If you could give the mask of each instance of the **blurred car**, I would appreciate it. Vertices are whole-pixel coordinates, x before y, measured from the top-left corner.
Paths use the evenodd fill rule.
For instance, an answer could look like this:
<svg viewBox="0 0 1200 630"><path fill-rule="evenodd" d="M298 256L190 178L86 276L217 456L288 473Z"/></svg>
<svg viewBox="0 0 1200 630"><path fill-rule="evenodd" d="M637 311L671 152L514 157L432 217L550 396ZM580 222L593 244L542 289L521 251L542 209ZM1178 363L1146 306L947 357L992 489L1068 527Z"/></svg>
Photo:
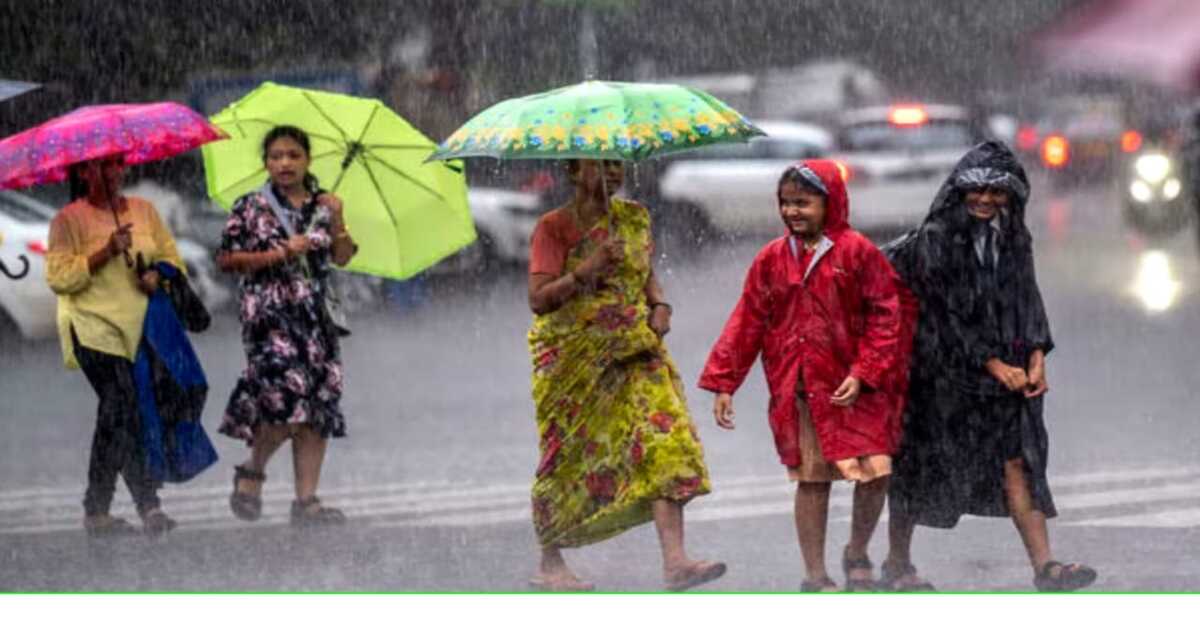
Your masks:
<svg viewBox="0 0 1200 630"><path fill-rule="evenodd" d="M1120 98L1104 95L1076 95L1049 100L1035 123L1024 127L1019 133L1018 146L1025 151L1036 150L1038 163L1050 175L1052 184L1069 184L1108 178L1118 172L1124 160L1123 156L1137 152L1143 144L1143 135L1128 124L1125 108Z"/></svg>
<svg viewBox="0 0 1200 630"><path fill-rule="evenodd" d="M967 108L949 104L897 104L890 106L863 108L847 112L839 119L835 135L836 149L832 157L843 165L850 199L850 222L855 228L867 232L913 228L924 219L939 188L955 165L972 146L984 138L983 131L977 128Z"/></svg>
<svg viewBox="0 0 1200 630"><path fill-rule="evenodd" d="M50 224L56 213L57 209L30 196L12 191L0 191L0 233L6 234L2 261L11 261L16 254L8 252L8 247L19 247L23 242L31 264L30 273L24 280L13 282L14 290L0 293L0 309L14 321L22 336L32 339L54 336L56 329L56 299L45 282L44 259ZM209 309L217 309L229 302L232 296L230 289L220 283L212 254L207 248L191 239L175 234L177 249L187 268L190 283L197 294ZM141 196L147 190L134 187L129 190L130 194ZM162 200L146 197L157 206ZM170 225L169 214L164 214L163 219Z"/></svg>
<svg viewBox="0 0 1200 630"><path fill-rule="evenodd" d="M540 194L488 187L473 187L468 190L468 202L475 225L478 240L459 252L443 261L429 271L433 273L483 273L498 265L521 265L528 261L530 237L540 217L547 210Z"/></svg>
<svg viewBox="0 0 1200 630"><path fill-rule="evenodd" d="M755 121L768 136L754 138L749 143L711 145L664 161L658 180L658 194L662 207L652 209L665 232L689 232L699 239L708 231L723 234L770 233L779 232L781 225L776 208L776 188L780 176L787 166L799 160L826 156L832 146L832 135L823 128L805 123L777 121Z"/></svg>
<svg viewBox="0 0 1200 630"><path fill-rule="evenodd" d="M0 258L11 271L20 271L18 256L25 256L29 264L28 272L22 279L14 280L0 276L0 336L14 333L29 339L49 338L56 333L56 319L57 299L45 281L45 257L50 218L55 212L54 208L25 195L9 191L0 191Z"/></svg>

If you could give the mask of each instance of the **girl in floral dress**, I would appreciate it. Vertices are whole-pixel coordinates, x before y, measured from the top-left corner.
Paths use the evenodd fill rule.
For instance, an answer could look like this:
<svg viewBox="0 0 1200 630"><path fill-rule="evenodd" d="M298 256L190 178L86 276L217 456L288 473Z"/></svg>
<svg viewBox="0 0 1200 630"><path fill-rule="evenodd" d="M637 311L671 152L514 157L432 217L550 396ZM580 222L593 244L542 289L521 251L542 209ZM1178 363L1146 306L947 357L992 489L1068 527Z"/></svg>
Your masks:
<svg viewBox="0 0 1200 630"><path fill-rule="evenodd" d="M311 149L307 135L299 128L283 126L269 131L263 143L263 158L271 181L236 201L223 235L217 262L224 271L241 274L241 317L247 365L230 398L219 432L247 441L252 447L250 460L235 469L234 491L230 499L231 510L242 520L257 520L261 514L261 493L267 461L288 437L293 443L296 500L292 504L291 521L295 526L343 523L343 513L321 505L316 492L328 438L346 436L346 427L341 408L342 378L338 333L324 304L330 264L346 265L356 249L341 219L341 201L331 194L320 194L308 169Z"/></svg>
<svg viewBox="0 0 1200 630"><path fill-rule="evenodd" d="M700 441L688 413L680 376L661 339L669 329L671 310L651 269L652 244L648 211L642 206L609 195L621 186L624 174L622 163L572 159L567 170L575 186L574 200L542 217L531 240L529 299L535 318L528 336L533 364L532 384L540 441L541 458L532 492L534 525L542 548L541 566L531 585L547 590L590 590L592 585L579 579L566 565L560 549L598 542L653 519L662 545L666 588L683 590L717 578L726 571L723 563L690 560L684 549L683 504L711 490Z"/></svg>

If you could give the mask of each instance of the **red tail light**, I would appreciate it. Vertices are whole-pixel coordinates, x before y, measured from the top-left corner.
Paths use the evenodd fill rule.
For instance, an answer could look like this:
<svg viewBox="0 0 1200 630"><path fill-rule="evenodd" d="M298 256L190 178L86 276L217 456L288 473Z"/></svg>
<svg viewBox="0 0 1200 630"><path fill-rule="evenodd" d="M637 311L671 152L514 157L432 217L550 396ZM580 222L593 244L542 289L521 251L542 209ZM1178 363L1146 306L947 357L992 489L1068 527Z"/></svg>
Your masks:
<svg viewBox="0 0 1200 630"><path fill-rule="evenodd" d="M1060 135L1051 135L1046 138L1042 144L1041 157L1044 165L1055 170L1064 167L1068 162L1070 158L1069 147L1069 143L1066 138Z"/></svg>
<svg viewBox="0 0 1200 630"><path fill-rule="evenodd" d="M38 240L27 242L26 247L29 252L35 254L44 256L48 250L46 243L43 241Z"/></svg>
<svg viewBox="0 0 1200 630"><path fill-rule="evenodd" d="M1143 143L1143 136L1135 130L1127 130L1121 135L1120 143L1122 151L1126 153L1133 153L1140 149Z"/></svg>
<svg viewBox="0 0 1200 630"><path fill-rule="evenodd" d="M1039 138L1036 127L1026 125L1020 128L1016 135L1015 141L1018 149L1027 152L1036 150Z"/></svg>
<svg viewBox="0 0 1200 630"><path fill-rule="evenodd" d="M916 126L924 124L928 121L928 114L924 108L920 106L895 106L889 113L889 122L894 125L899 126Z"/></svg>

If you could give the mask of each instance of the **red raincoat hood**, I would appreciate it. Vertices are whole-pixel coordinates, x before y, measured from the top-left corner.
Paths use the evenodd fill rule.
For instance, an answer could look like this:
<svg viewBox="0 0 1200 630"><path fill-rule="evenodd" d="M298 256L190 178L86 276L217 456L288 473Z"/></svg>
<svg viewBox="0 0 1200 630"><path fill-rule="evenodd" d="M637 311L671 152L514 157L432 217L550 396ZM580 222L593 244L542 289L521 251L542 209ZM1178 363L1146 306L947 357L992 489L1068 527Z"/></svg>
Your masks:
<svg viewBox="0 0 1200 630"><path fill-rule="evenodd" d="M841 168L836 161L820 159L811 159L798 162L788 167L786 171L798 170L805 179L810 179L809 173L818 177L826 193L826 211L824 232L831 237L850 228L848 217L849 211L848 196Z"/></svg>

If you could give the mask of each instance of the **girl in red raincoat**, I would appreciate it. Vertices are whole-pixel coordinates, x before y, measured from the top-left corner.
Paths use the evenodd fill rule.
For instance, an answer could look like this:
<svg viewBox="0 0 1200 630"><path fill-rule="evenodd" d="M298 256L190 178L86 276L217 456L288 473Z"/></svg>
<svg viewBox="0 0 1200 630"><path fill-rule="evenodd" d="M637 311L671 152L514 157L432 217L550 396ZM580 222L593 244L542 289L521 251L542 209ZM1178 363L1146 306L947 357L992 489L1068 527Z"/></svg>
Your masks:
<svg viewBox="0 0 1200 630"><path fill-rule="evenodd" d="M768 243L753 260L739 301L709 356L698 386L717 394L713 412L719 427L734 429L732 398L761 352L770 392L769 420L779 457L797 484L795 519L807 576L801 590L825 591L837 589L825 570L824 543L831 481L839 478L856 482L851 539L842 558L847 590L872 590L874 582L866 547L880 516L899 435L903 369L908 345L901 340L901 309L894 270L876 246L848 225L848 196L837 163L825 160L807 160L786 169L778 187L779 213L790 234Z"/></svg>

